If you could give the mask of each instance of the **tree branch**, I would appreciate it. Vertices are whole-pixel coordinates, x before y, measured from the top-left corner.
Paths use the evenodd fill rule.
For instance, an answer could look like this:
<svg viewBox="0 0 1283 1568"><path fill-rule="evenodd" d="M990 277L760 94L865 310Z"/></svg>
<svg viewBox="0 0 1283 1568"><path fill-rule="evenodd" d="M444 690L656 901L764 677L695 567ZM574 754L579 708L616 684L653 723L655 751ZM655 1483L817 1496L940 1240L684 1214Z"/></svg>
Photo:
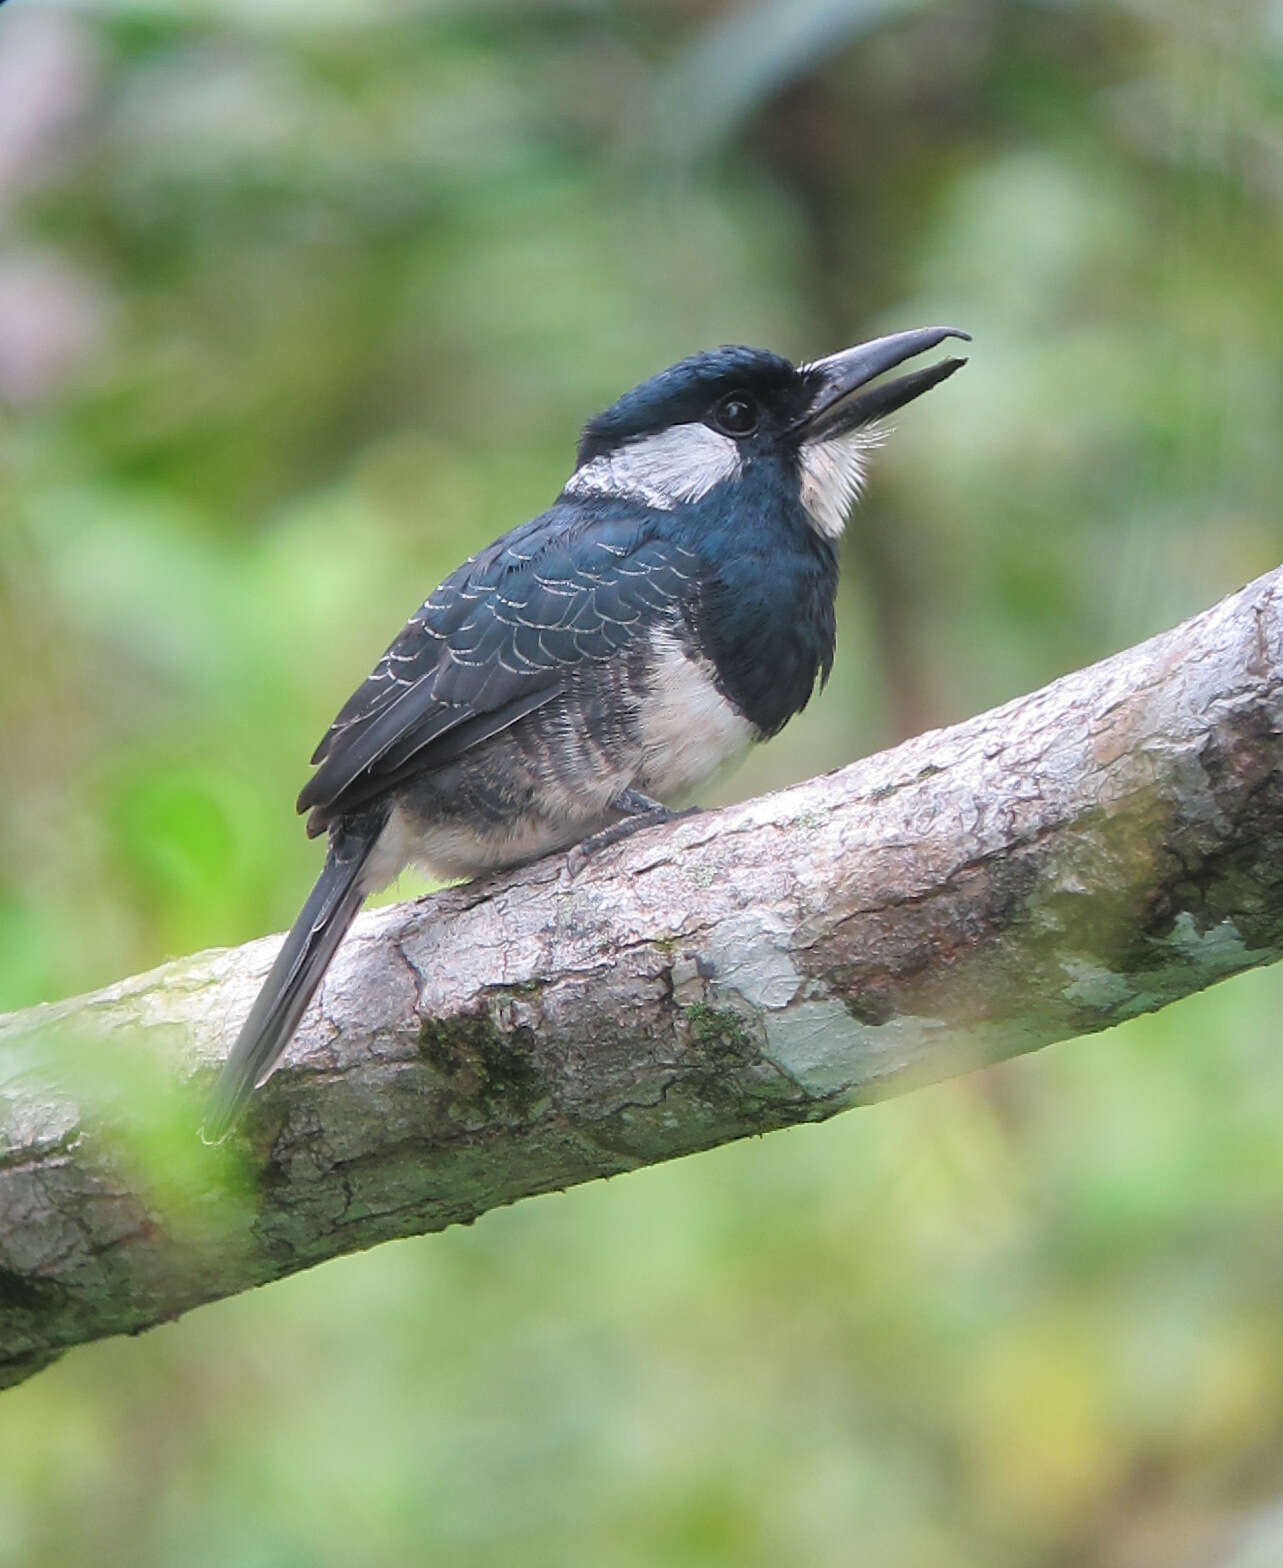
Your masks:
<svg viewBox="0 0 1283 1568"><path fill-rule="evenodd" d="M365 916L345 945L282 1067L254 1100L242 1137L216 1151L197 1143L198 1103L276 949L276 938L181 961L83 998L0 1020L0 1383L18 1381L74 1343L143 1327L346 1251L471 1219L496 1205L834 1112L1148 1011L1283 952L1283 568L1173 631L992 712L775 795L640 834L575 871L565 858Z"/></svg>

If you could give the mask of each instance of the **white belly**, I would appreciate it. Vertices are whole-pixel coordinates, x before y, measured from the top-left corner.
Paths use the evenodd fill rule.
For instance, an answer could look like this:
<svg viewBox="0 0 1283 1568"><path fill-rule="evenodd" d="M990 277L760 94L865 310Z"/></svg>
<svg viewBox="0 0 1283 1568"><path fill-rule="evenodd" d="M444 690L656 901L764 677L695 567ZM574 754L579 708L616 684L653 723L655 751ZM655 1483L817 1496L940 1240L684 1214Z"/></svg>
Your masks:
<svg viewBox="0 0 1283 1568"><path fill-rule="evenodd" d="M642 755L635 787L669 805L680 801L719 772L739 760L758 734L717 689L708 660L688 656L675 632L659 632L652 643L654 674L650 691L639 712Z"/></svg>

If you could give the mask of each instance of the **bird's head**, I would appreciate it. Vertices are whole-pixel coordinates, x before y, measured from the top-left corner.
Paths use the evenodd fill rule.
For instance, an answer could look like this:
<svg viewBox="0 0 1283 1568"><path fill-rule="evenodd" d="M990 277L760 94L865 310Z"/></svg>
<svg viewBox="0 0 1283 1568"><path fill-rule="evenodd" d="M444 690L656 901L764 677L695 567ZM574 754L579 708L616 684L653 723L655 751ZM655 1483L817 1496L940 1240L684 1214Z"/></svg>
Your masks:
<svg viewBox="0 0 1283 1568"><path fill-rule="evenodd" d="M888 336L797 366L768 351L745 347L726 347L688 357L632 389L585 427L567 494L632 498L668 511L701 499L719 485L738 482L753 472L779 477L795 489L813 527L829 540L839 536L862 481L866 451L876 441L876 423L952 374L966 361L955 357L872 386L877 377L950 337L969 337L954 328L926 328Z"/></svg>

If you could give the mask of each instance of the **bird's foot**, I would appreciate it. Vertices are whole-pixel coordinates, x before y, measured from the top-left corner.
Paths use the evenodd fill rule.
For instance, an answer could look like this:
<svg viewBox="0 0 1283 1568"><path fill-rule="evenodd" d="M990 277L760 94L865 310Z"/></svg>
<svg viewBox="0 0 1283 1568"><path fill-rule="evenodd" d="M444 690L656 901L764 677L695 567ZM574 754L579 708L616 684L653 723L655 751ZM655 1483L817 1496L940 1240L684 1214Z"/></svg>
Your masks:
<svg viewBox="0 0 1283 1568"><path fill-rule="evenodd" d="M637 791L629 789L621 792L612 803L613 808L625 814L621 820L585 839L568 852L567 869L571 880L576 877L591 857L642 830L699 814L701 807L692 807L681 810L673 810Z"/></svg>

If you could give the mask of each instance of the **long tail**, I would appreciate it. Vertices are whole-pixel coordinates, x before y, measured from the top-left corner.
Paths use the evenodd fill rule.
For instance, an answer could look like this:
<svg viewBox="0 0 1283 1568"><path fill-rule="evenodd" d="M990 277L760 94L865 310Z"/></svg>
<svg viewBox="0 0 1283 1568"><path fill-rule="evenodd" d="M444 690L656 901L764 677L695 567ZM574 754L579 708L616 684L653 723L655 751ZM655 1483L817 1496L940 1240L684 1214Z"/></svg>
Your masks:
<svg viewBox="0 0 1283 1568"><path fill-rule="evenodd" d="M208 1144L220 1141L238 1118L256 1085L270 1070L284 1050L368 891L360 876L386 822L386 812L347 820L334 828L323 870L286 938L278 956L255 1001L210 1096L201 1135Z"/></svg>

